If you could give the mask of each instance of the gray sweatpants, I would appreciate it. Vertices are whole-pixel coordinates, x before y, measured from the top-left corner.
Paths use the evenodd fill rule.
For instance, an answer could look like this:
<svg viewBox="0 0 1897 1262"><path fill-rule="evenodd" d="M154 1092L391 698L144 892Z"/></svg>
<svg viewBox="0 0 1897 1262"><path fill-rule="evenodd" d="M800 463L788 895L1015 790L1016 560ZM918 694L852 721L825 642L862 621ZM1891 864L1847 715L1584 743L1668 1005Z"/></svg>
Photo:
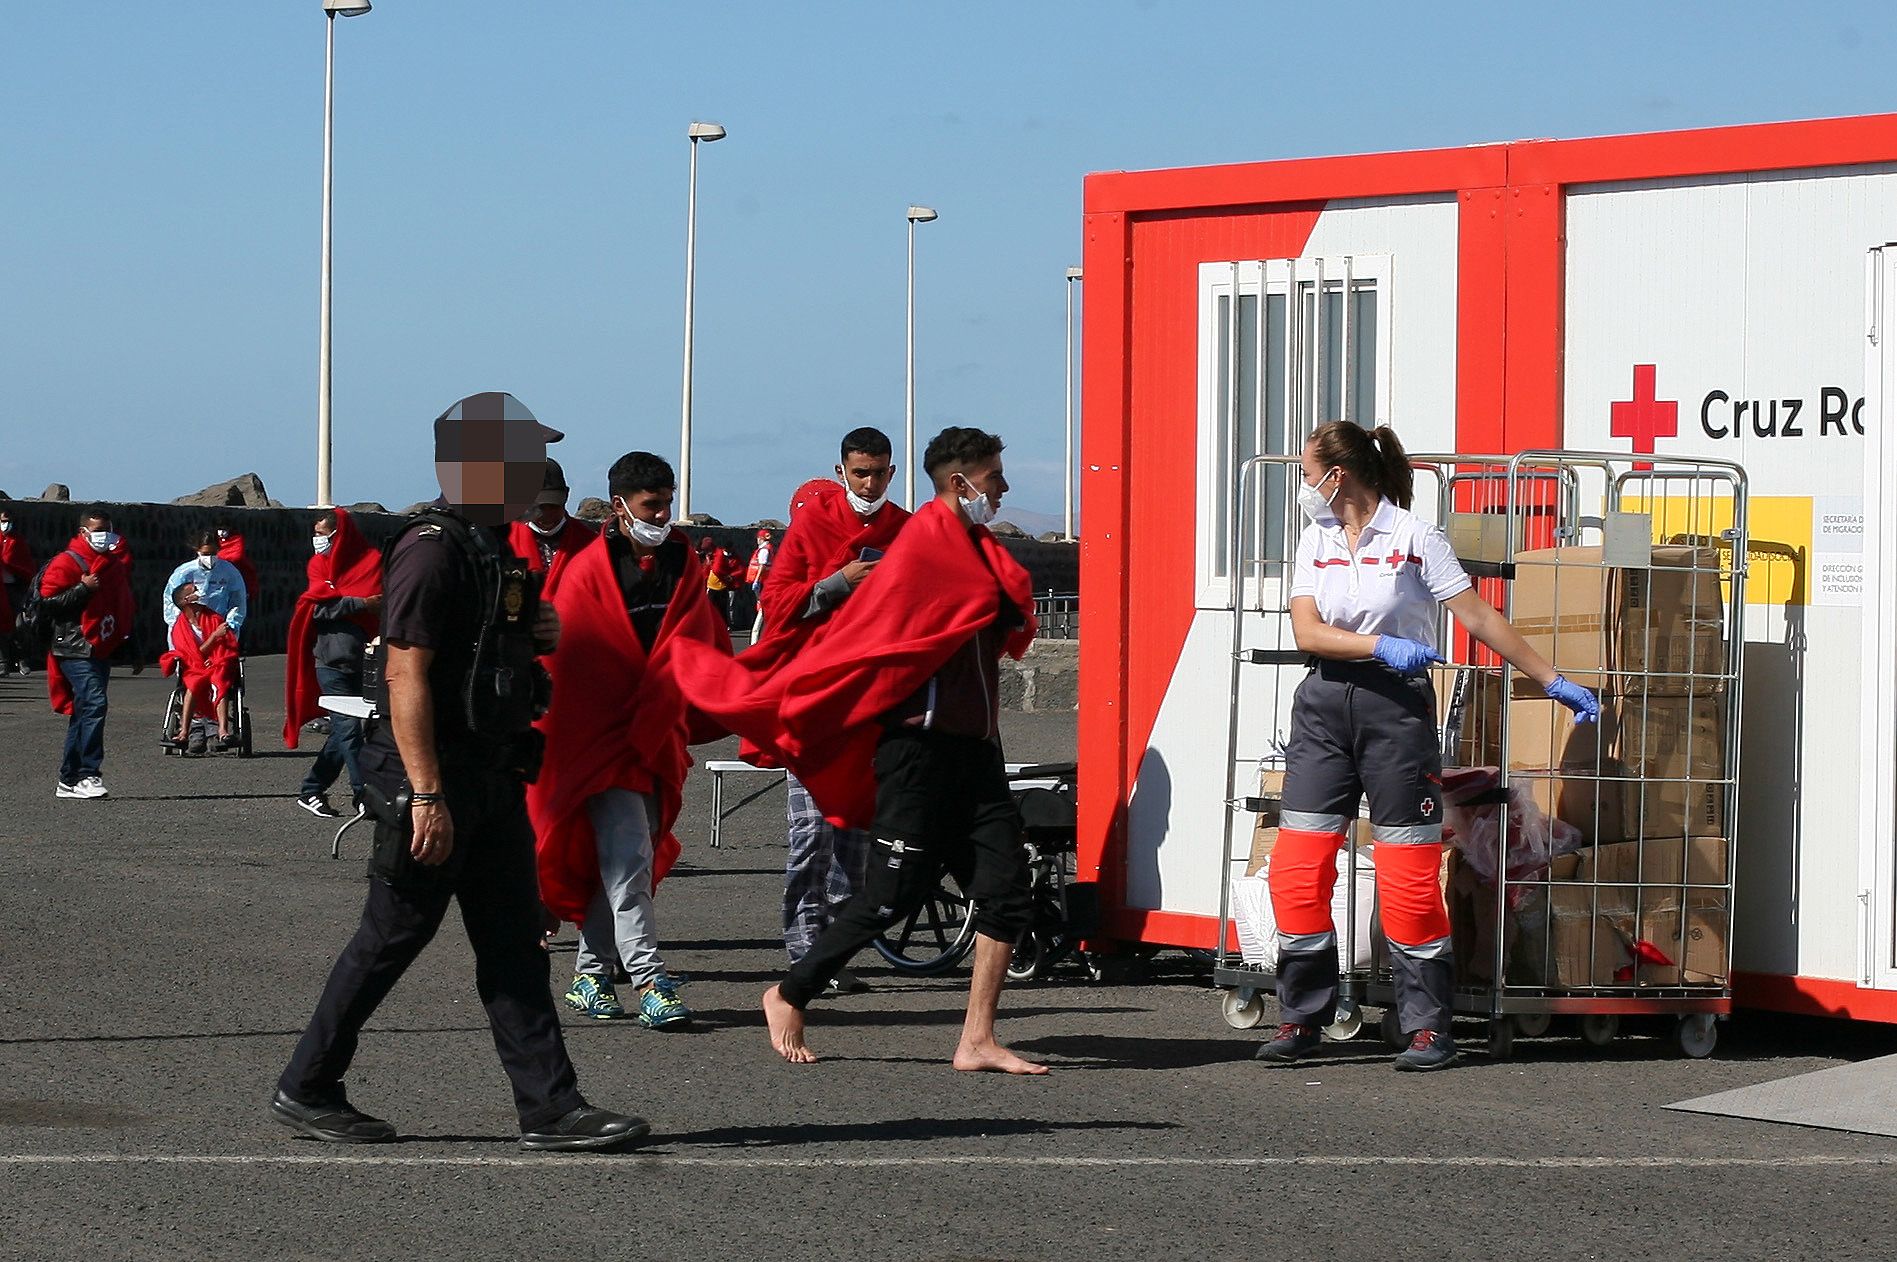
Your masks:
<svg viewBox="0 0 1897 1262"><path fill-rule="evenodd" d="M652 894L654 847L653 833L657 820L657 805L652 795L612 788L589 799L586 807L595 831L602 885L589 905L581 930L575 973L610 977L618 960L635 989L652 981L664 967L659 955Z"/></svg>

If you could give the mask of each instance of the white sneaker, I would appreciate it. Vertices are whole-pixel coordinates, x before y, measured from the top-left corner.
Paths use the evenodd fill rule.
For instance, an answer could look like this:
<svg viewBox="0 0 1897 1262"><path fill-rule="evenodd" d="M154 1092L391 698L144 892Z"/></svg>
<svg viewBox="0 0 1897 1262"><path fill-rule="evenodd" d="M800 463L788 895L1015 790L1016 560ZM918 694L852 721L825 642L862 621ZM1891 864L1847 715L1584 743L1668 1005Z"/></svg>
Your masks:
<svg viewBox="0 0 1897 1262"><path fill-rule="evenodd" d="M109 797L109 793L99 776L84 777L75 784L70 785L61 783L57 786L56 797L76 799L101 799Z"/></svg>

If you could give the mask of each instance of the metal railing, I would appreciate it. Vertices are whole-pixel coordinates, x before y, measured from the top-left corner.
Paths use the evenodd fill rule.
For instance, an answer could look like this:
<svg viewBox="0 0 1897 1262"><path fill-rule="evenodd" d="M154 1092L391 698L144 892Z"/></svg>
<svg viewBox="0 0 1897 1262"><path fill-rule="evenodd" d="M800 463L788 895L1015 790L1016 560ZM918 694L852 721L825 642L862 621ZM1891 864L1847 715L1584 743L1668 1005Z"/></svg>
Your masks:
<svg viewBox="0 0 1897 1262"><path fill-rule="evenodd" d="M1062 594L1050 590L1034 599L1034 615L1038 624L1038 639L1078 640L1080 624L1080 599L1078 594Z"/></svg>

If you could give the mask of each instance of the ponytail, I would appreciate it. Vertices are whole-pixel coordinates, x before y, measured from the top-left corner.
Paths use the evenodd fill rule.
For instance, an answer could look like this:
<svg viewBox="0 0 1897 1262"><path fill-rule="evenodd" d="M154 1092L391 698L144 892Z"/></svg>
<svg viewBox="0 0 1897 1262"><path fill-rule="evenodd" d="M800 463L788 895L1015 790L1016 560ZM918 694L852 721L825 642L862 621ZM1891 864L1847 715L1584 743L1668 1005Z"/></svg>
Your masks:
<svg viewBox="0 0 1897 1262"><path fill-rule="evenodd" d="M1388 425L1376 427L1371 435L1380 453L1381 472L1379 480L1379 489L1383 495L1404 510L1410 509L1413 502L1414 471L1406 452L1394 431Z"/></svg>
<svg viewBox="0 0 1897 1262"><path fill-rule="evenodd" d="M1348 421L1333 421L1317 427L1309 441L1315 456L1324 465L1341 467L1402 509L1409 510L1413 501L1414 472L1408 456L1396 434L1387 426L1379 426L1373 433Z"/></svg>

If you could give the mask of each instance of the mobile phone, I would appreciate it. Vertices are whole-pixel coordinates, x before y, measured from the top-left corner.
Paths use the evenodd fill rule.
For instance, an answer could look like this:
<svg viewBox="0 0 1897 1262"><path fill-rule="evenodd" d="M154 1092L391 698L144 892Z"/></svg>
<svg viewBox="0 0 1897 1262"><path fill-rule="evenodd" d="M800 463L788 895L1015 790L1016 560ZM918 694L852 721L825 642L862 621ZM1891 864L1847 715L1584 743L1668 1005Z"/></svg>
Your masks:
<svg viewBox="0 0 1897 1262"><path fill-rule="evenodd" d="M883 555L883 550L873 547L863 547L859 553L859 560L866 562L873 562L879 560Z"/></svg>

